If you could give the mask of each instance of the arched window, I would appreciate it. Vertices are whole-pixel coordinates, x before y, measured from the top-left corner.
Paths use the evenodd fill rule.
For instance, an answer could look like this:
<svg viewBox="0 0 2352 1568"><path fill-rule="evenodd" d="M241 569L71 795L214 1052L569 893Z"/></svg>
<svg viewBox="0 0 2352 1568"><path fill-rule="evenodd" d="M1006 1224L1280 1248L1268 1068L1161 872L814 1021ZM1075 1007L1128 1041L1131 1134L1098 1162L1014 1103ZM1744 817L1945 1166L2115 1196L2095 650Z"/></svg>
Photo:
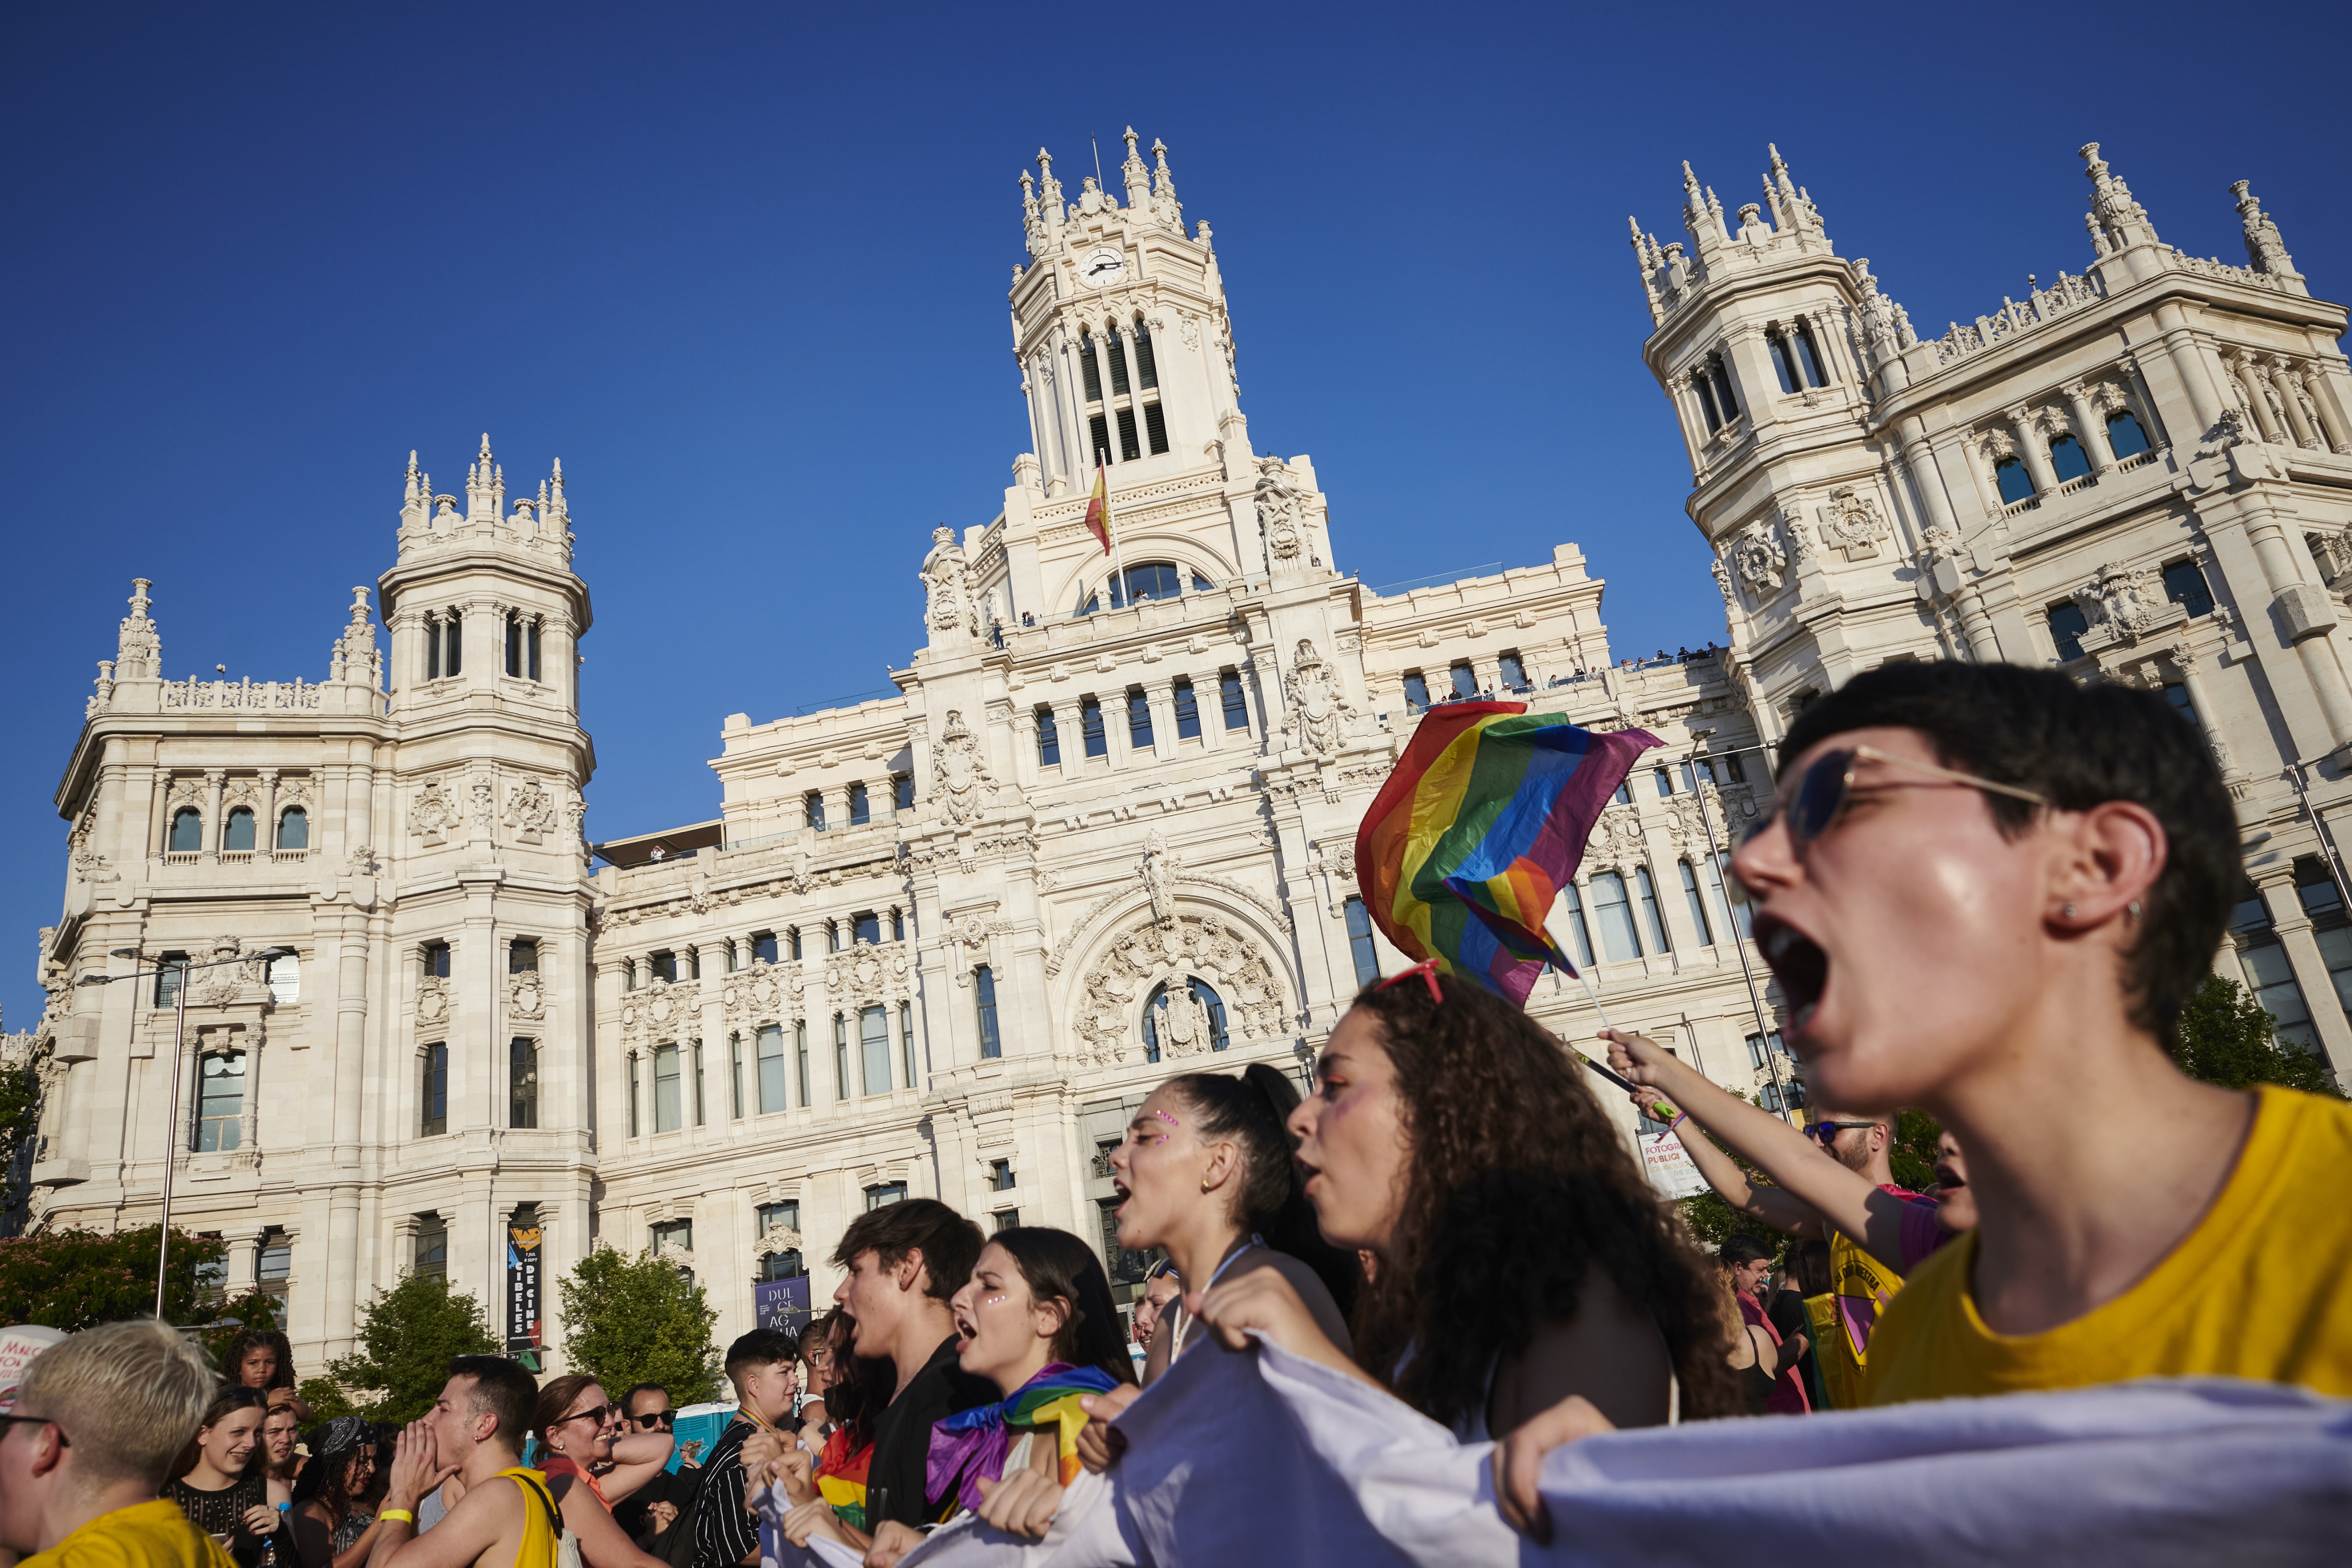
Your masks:
<svg viewBox="0 0 2352 1568"><path fill-rule="evenodd" d="M202 847L202 816L194 807L183 807L173 816L168 843L169 851L173 853L198 853Z"/></svg>
<svg viewBox="0 0 2352 1568"><path fill-rule="evenodd" d="M251 809L241 806L231 809L226 816L223 831L222 850L228 853L250 853L255 849L257 837L255 815Z"/></svg>
<svg viewBox="0 0 2352 1568"><path fill-rule="evenodd" d="M1108 581L1114 607L1123 607L1142 600L1173 600L1184 591L1185 573L1175 563L1151 562L1127 568L1122 578L1116 574ZM1100 591L1090 591L1077 613L1082 616L1096 614L1101 607ZM1196 572L1192 578L1195 592L1213 585Z"/></svg>
<svg viewBox="0 0 2352 1568"><path fill-rule="evenodd" d="M2012 457L2000 459L1994 467L1999 495L2004 506L2031 499L2035 493L2031 477L2020 459Z"/></svg>
<svg viewBox="0 0 2352 1568"><path fill-rule="evenodd" d="M2071 435L2062 435L2053 439L2049 448L2054 477L2063 484L2091 474L2091 465L2080 443Z"/></svg>
<svg viewBox="0 0 2352 1568"><path fill-rule="evenodd" d="M2119 409L2107 416L2106 429L2109 444L2118 460L2149 450L2150 444L2140 423L2129 409Z"/></svg>
<svg viewBox="0 0 2352 1568"><path fill-rule="evenodd" d="M242 1051L206 1052L200 1059L195 1134L192 1148L199 1152L232 1151L240 1147L247 1057Z"/></svg>
<svg viewBox="0 0 2352 1568"><path fill-rule="evenodd" d="M1149 995L1143 1014L1143 1036L1147 1062L1158 1062L1166 1058L1197 1054L1203 1050L1223 1052L1228 1046L1225 1014L1221 997L1209 984L1196 976L1187 976L1171 993L1171 983L1162 983Z"/></svg>
<svg viewBox="0 0 2352 1568"><path fill-rule="evenodd" d="M308 823L305 808L291 805L279 816L275 847L280 851L301 851L308 849Z"/></svg>

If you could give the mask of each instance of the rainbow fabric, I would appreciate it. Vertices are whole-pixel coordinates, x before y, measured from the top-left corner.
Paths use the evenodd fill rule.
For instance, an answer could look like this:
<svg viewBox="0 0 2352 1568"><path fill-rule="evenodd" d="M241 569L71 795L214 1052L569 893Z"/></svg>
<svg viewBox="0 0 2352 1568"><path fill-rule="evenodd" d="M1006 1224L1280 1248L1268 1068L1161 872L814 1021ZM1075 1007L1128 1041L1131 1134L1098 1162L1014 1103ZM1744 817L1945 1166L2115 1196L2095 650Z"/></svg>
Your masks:
<svg viewBox="0 0 2352 1568"><path fill-rule="evenodd" d="M817 1464L815 1483L818 1493L843 1521L861 1531L870 1532L866 1519L867 1488L873 1448L871 1442L852 1452L848 1427L838 1427L828 1437Z"/></svg>
<svg viewBox="0 0 2352 1568"><path fill-rule="evenodd" d="M1640 729L1595 734L1557 715L1528 714L1522 703L1453 702L1428 710L1360 825L1355 857L1368 911L1397 948L1416 960L1435 959L1444 973L1466 975L1520 1006L1546 962L1575 973L1575 968L1543 929L1559 890L1571 882L1594 824L1642 752L1664 743Z"/></svg>
<svg viewBox="0 0 2352 1568"><path fill-rule="evenodd" d="M1080 1468L1075 1441L1088 1418L1078 1404L1083 1395L1105 1393L1117 1385L1110 1376L1098 1369L1052 1362L1001 1405L978 1406L946 1417L934 1425L927 1465L927 1494L931 1506L951 1513L958 1506L976 1510L982 1500L978 1489L979 1479L1001 1480L1014 1426L1050 1429L1056 1443L1061 1483L1066 1487L1075 1480Z"/></svg>

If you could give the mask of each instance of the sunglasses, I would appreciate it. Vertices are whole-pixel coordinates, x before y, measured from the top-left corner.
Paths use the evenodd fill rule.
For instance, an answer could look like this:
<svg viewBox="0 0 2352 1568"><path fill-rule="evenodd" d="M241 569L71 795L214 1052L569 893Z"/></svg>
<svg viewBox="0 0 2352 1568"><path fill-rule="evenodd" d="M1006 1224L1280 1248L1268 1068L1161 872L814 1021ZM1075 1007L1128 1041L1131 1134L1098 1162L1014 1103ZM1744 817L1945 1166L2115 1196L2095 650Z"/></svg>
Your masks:
<svg viewBox="0 0 2352 1568"><path fill-rule="evenodd" d="M1381 981L1372 988L1377 992L1383 991L1417 977L1426 987L1433 1005L1443 1005L1444 999L1437 982L1437 961L1432 957Z"/></svg>
<svg viewBox="0 0 2352 1568"><path fill-rule="evenodd" d="M601 1405L587 1407L562 1417L557 1424L561 1425L585 1419L596 1420L600 1425L607 1419L623 1415L623 1407L617 1403L608 1403Z"/></svg>
<svg viewBox="0 0 2352 1568"><path fill-rule="evenodd" d="M27 1415L0 1414L0 1426L16 1424L29 1424L37 1426L57 1426L53 1418ZM60 1447L71 1447L70 1441L62 1427L58 1426L58 1436Z"/></svg>
<svg viewBox="0 0 2352 1568"><path fill-rule="evenodd" d="M1825 1148L1832 1147L1839 1133L1845 1130L1866 1129L1879 1124L1865 1121L1818 1121L1802 1129L1806 1135L1816 1140Z"/></svg>
<svg viewBox="0 0 2352 1568"><path fill-rule="evenodd" d="M632 1419L641 1430L651 1430L656 1427L668 1428L674 1426L675 1410L664 1410L637 1415Z"/></svg>
<svg viewBox="0 0 2352 1568"><path fill-rule="evenodd" d="M1834 827L1853 795L1855 763L1865 761L1908 768L1955 783L2041 805L2051 804L2045 796L2025 789L1864 746L1825 752L1804 771L1795 788L1742 834L1743 846L1769 829L1775 818L1784 820L1792 846L1800 850Z"/></svg>

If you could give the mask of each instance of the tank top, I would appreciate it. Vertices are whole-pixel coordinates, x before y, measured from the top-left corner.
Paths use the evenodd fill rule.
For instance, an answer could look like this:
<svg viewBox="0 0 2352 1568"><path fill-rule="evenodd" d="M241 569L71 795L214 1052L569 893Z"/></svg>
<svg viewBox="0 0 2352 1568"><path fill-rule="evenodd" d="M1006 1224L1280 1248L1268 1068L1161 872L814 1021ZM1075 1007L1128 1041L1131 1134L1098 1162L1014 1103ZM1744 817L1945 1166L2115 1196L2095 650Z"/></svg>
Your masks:
<svg viewBox="0 0 2352 1568"><path fill-rule="evenodd" d="M524 1526L514 1568L556 1568L558 1561L557 1510L542 1471L517 1466L499 1471L498 1476L513 1479L525 1494Z"/></svg>

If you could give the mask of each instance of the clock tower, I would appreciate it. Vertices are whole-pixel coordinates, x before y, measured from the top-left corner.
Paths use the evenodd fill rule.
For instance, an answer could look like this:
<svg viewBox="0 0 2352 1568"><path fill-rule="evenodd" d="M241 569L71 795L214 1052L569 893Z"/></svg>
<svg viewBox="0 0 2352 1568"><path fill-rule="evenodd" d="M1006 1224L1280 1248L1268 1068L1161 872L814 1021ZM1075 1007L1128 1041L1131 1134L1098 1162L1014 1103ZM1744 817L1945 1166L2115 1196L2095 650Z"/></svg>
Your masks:
<svg viewBox="0 0 2352 1568"><path fill-rule="evenodd" d="M1013 326L1045 496L1055 499L1089 487L1095 463L1143 466L1116 477L1120 487L1180 471L1230 440L1247 452L1223 287L1206 222L1187 236L1163 144L1155 140L1147 166L1131 127L1125 132L1124 204L1087 177L1078 201L1066 202L1048 153L1038 153L1039 175L1020 175L1029 264L1016 268L1010 297Z"/></svg>

